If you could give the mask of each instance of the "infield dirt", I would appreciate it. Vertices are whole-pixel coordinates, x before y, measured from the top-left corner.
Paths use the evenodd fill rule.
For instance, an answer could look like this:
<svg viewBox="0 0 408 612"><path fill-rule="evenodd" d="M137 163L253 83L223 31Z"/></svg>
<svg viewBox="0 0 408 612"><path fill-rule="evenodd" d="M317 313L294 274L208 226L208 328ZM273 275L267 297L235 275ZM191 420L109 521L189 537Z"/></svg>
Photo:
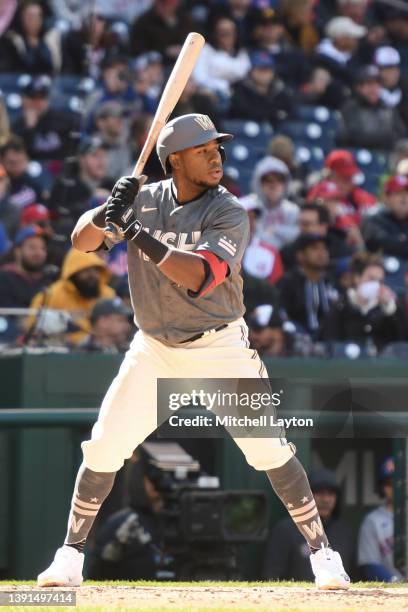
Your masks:
<svg viewBox="0 0 408 612"><path fill-rule="evenodd" d="M181 612L202 612L209 610L220 612L238 611L269 612L375 612L408 611L408 586L372 586L358 585L346 591L319 592L312 586L285 586L262 583L252 586L235 584L213 585L207 583L203 585L169 584L157 586L141 586L140 583L120 585L109 585L86 583L76 590L77 600L75 608L53 608L41 606L41 610L105 610L111 608L131 609L140 612L162 612L166 610ZM35 590L35 586L23 582L13 583L2 582L0 586L0 591L12 591ZM29 607L15 607L14 610L34 610L33 606ZM40 610L36 605L35 610Z"/></svg>

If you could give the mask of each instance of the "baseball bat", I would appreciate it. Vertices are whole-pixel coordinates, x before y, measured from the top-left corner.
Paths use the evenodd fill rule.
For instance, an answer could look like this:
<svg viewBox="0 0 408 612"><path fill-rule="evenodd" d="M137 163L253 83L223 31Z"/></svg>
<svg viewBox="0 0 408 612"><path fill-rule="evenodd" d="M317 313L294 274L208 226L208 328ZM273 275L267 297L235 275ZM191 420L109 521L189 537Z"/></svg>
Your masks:
<svg viewBox="0 0 408 612"><path fill-rule="evenodd" d="M161 131L175 107L182 93L191 74L205 42L204 38L200 33L192 32L187 36L177 60L174 66L164 89L145 142L141 152L133 170L132 176L136 177L141 175L147 161ZM110 223L105 229L105 235L116 242L120 238L119 228L114 224Z"/></svg>

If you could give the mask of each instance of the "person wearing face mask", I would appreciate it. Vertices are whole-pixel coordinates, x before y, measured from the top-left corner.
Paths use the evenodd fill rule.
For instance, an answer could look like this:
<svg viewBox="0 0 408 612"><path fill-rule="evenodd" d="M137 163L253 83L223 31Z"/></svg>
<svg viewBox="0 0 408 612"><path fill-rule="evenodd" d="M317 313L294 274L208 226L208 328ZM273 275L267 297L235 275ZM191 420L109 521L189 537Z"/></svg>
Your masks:
<svg viewBox="0 0 408 612"><path fill-rule="evenodd" d="M369 342L373 343L377 350L381 350L386 344L403 339L404 327L403 314L396 300L396 295L384 282L385 273L382 261L378 256L365 253L358 253L353 258L351 265L353 284L336 304L332 305L322 324L322 341L350 341L365 345Z"/></svg>
<svg viewBox="0 0 408 612"><path fill-rule="evenodd" d="M72 248L67 254L64 260L60 278L46 290L35 295L31 303L31 307L38 309L42 308L69 311L75 323L79 330L69 334L69 341L75 345L84 340L90 330L90 314L97 301L103 298L113 298L115 294L114 290L107 285L108 273L106 264L96 253L83 253ZM30 320L27 325L30 326Z"/></svg>

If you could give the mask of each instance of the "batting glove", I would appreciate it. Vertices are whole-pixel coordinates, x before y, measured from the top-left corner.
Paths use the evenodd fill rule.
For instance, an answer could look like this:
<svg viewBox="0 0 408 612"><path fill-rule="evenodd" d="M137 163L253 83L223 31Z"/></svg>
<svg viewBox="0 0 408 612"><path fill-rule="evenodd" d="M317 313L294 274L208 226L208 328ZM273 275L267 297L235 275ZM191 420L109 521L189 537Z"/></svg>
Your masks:
<svg viewBox="0 0 408 612"><path fill-rule="evenodd" d="M126 213L128 209L132 207L135 199L141 187L145 182L147 177L142 175L138 177L127 176L129 177L121 177L114 186L112 190L112 195L108 198L105 216L105 224L113 223L120 228L123 229L129 225Z"/></svg>

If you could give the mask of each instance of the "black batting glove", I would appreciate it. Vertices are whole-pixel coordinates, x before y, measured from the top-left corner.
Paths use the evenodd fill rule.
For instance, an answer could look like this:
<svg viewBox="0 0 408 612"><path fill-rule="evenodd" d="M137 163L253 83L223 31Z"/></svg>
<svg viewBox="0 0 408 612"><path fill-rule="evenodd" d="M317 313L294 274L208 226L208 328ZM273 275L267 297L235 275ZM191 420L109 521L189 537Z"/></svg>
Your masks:
<svg viewBox="0 0 408 612"><path fill-rule="evenodd" d="M108 198L105 216L105 221L106 225L112 223L123 229L129 224L125 214L128 209L133 206L136 197L142 185L143 185L147 177L143 176L137 177L128 176L126 177L121 177L114 186L112 190L112 195Z"/></svg>

